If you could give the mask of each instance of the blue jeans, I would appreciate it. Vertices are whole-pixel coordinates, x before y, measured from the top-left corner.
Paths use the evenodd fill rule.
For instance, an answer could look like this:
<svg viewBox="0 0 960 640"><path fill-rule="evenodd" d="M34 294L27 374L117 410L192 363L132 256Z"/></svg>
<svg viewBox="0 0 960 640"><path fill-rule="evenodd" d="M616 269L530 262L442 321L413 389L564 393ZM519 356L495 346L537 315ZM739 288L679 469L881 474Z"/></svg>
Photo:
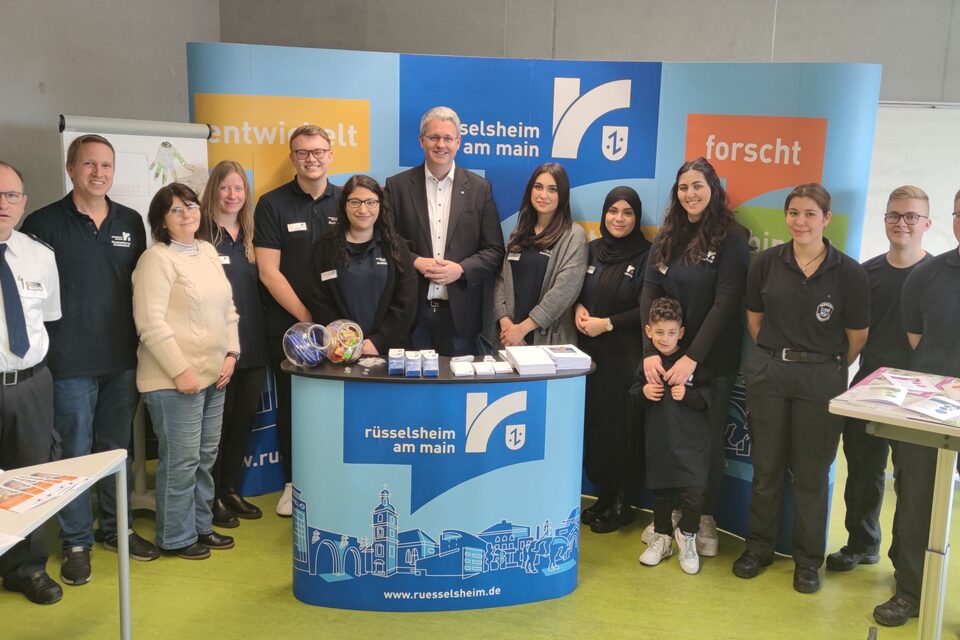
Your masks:
<svg viewBox="0 0 960 640"><path fill-rule="evenodd" d="M136 387L135 368L118 373L91 377L74 377L54 380L54 426L62 441L62 459L86 455L116 449L129 449L133 420L139 396ZM89 495L74 500L58 514L61 529L60 538L63 547L80 546L90 549L93 544L93 515ZM96 485L99 507L99 529L107 535L116 532L116 485L112 475L100 480ZM130 478L130 458L128 457L127 477Z"/></svg>
<svg viewBox="0 0 960 640"><path fill-rule="evenodd" d="M214 484L211 472L217 457L220 438L224 404L224 391L212 385L195 394L183 394L171 388L144 393L143 397L150 414L159 442L159 463L156 476L156 543L163 549L177 549L189 546L197 540L198 535L213 532L211 507L214 496Z"/></svg>

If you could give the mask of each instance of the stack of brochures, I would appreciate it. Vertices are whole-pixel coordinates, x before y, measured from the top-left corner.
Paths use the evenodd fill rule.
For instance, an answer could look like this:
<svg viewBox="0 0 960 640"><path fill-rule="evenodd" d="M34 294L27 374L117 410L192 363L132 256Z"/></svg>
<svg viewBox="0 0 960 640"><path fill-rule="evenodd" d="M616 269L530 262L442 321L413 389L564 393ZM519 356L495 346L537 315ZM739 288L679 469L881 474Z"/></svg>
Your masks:
<svg viewBox="0 0 960 640"><path fill-rule="evenodd" d="M538 346L508 346L505 350L505 358L520 375L550 375L556 373L557 367L554 361L546 351Z"/></svg>
<svg viewBox="0 0 960 640"><path fill-rule="evenodd" d="M555 363L557 370L588 369L591 365L592 360L590 356L572 344L566 344L562 345L543 345L541 347Z"/></svg>
<svg viewBox="0 0 960 640"><path fill-rule="evenodd" d="M919 419L922 415L929 421L960 427L960 398L957 393L957 382L955 378L882 367L833 400L830 404L861 405L895 416Z"/></svg>
<svg viewBox="0 0 960 640"><path fill-rule="evenodd" d="M6 478L0 485L0 508L18 513L23 513L44 503L56 498L73 487L84 482L86 478L75 476L45 473L38 472L28 475L17 475Z"/></svg>

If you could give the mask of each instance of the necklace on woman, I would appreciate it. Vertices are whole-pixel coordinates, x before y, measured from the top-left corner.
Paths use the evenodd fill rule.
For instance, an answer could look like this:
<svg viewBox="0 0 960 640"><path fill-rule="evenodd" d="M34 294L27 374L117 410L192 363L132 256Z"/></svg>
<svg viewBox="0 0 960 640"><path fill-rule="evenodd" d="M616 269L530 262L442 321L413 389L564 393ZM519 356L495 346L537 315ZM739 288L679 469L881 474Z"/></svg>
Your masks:
<svg viewBox="0 0 960 640"><path fill-rule="evenodd" d="M813 263L819 259L825 254L826 250L826 245L824 245L820 252L810 260L805 263L801 263L799 257L795 256L796 261L802 272L805 274L807 269Z"/></svg>

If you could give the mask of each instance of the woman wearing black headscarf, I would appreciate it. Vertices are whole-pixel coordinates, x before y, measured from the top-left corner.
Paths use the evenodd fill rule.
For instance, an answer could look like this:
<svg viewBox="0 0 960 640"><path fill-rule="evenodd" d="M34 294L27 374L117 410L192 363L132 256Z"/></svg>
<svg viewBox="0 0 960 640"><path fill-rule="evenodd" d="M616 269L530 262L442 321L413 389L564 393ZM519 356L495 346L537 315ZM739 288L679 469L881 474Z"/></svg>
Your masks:
<svg viewBox="0 0 960 640"><path fill-rule="evenodd" d="M631 438L633 412L627 395L636 368L642 360L642 327L644 323L639 307L644 271L650 244L643 236L640 226L642 207L638 194L631 187L619 186L610 191L605 200L600 226L601 237L589 243L588 267L580 297L575 309L575 320L580 347L592 357L597 367L596 372L587 378L585 417L585 464L587 475L597 489L598 501L582 513L581 520L597 533L613 532L634 519L629 502L633 492L631 471L635 438Z"/></svg>

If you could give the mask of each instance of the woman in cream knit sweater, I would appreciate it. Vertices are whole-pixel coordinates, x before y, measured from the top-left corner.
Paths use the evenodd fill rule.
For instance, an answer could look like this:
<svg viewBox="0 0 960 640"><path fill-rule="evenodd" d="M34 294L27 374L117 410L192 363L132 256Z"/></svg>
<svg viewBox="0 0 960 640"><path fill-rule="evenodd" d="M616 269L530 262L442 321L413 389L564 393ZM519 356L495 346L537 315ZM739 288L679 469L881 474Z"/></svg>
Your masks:
<svg viewBox="0 0 960 640"><path fill-rule="evenodd" d="M211 470L218 454L225 388L231 377L239 354L238 319L232 300L232 292L213 245L196 238L201 219L197 195L187 186L174 182L158 190L149 207L148 222L155 243L141 257L133 274L134 316L139 336L137 384L151 417L159 442L159 465L157 471L156 542L160 548L189 559L209 558L210 549L227 549L235 545L232 538L213 531L211 506L214 494Z"/></svg>

